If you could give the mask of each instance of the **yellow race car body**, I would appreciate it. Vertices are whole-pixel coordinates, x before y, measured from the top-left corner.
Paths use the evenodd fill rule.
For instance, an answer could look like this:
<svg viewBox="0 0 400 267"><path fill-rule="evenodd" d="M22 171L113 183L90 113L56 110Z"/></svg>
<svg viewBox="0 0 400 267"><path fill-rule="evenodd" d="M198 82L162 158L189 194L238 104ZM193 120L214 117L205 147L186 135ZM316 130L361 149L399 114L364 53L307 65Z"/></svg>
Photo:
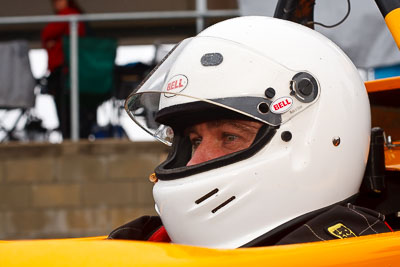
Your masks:
<svg viewBox="0 0 400 267"><path fill-rule="evenodd" d="M66 266L89 267L100 267L117 266L122 267L145 266L250 266L400 266L400 232L394 232L346 239L291 245L225 250L162 243L129 241L104 240L104 237L51 240L21 241L0 241L0 266L19 267L25 266L36 267L62 267Z"/></svg>

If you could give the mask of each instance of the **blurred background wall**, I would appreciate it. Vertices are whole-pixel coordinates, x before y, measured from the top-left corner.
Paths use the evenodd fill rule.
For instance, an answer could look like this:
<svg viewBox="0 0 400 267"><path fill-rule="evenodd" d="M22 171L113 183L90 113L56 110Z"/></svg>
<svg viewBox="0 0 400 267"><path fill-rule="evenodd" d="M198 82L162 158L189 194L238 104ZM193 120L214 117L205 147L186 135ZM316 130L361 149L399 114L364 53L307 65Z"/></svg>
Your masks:
<svg viewBox="0 0 400 267"><path fill-rule="evenodd" d="M146 214L155 216L154 203L152 197L152 184L147 178L166 155L166 146L153 142L140 142L134 143L127 140L109 140L91 142L87 141L73 142L64 142L60 144L23 144L13 143L0 145L0 239L56 238L106 235L113 229L135 218Z"/></svg>

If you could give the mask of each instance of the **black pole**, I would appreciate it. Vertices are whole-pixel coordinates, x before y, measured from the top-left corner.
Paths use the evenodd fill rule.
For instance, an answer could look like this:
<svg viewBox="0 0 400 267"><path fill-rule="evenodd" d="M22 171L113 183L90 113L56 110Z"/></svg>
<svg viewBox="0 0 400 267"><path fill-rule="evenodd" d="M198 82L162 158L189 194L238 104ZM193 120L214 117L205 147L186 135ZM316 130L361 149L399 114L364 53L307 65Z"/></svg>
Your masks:
<svg viewBox="0 0 400 267"><path fill-rule="evenodd" d="M383 17L385 18L387 14L397 8L400 8L400 0L375 0L376 3Z"/></svg>
<svg viewBox="0 0 400 267"><path fill-rule="evenodd" d="M314 10L315 0L279 0L276 7L274 15L275 19L276 18L287 20L294 22L313 28L313 24L308 22L313 22L313 16Z"/></svg>

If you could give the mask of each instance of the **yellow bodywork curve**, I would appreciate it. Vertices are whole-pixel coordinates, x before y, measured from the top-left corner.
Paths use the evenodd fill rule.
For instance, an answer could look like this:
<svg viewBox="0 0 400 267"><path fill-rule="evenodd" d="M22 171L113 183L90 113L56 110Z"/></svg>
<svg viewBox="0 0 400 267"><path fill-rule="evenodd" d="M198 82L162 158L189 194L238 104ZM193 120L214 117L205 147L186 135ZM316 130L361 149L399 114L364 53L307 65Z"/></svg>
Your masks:
<svg viewBox="0 0 400 267"><path fill-rule="evenodd" d="M385 20L386 24L392 35L399 49L400 49L400 8L396 8L390 12L385 16Z"/></svg>
<svg viewBox="0 0 400 267"><path fill-rule="evenodd" d="M116 266L122 267L135 266L219 266L395 266L400 263L400 232L381 234L328 241L292 245L226 250L204 248L172 244L132 241L101 240L105 237L76 239L21 241L0 241L0 266L20 267L24 266L41 267L91 266L95 267Z"/></svg>
<svg viewBox="0 0 400 267"><path fill-rule="evenodd" d="M393 77L368 81L364 82L368 93L372 93L385 91L396 90L400 89L400 76L396 76L398 77Z"/></svg>

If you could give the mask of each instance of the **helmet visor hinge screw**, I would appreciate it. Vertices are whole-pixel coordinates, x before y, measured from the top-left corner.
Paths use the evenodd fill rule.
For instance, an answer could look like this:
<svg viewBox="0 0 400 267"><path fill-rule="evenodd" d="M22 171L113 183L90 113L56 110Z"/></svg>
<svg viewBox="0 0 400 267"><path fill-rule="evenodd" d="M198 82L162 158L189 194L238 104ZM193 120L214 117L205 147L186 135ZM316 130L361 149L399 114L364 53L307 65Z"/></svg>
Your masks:
<svg viewBox="0 0 400 267"><path fill-rule="evenodd" d="M283 141L288 142L292 139L292 133L289 131L284 131L283 133L282 131L281 137Z"/></svg>
<svg viewBox="0 0 400 267"><path fill-rule="evenodd" d="M271 87L270 87L266 89L265 92L265 96L270 99L274 97L276 93L275 91L276 90Z"/></svg>

